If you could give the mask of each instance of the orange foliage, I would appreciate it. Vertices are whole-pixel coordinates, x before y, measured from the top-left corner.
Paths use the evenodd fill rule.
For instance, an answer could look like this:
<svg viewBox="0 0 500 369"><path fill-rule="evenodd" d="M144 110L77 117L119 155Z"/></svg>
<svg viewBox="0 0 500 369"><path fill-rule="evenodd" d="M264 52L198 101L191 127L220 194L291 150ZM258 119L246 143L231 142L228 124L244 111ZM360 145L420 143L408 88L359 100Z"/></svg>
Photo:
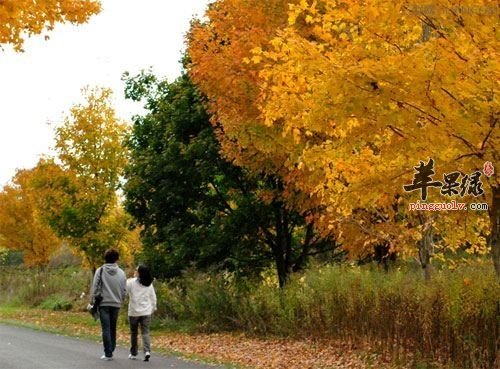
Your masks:
<svg viewBox="0 0 500 369"><path fill-rule="evenodd" d="M487 212L424 214L408 213L408 201L419 199L415 193L406 194L402 186L411 182L414 166L432 156L436 162L436 178L456 170L466 173L481 170L485 161L497 162L500 137L498 127L498 103L494 97L498 82L497 33L498 9L494 1L435 1L430 8L415 0L387 1L296 1L289 5L279 1L259 3L233 0L215 2L207 13L208 22L195 24L189 38L190 75L208 97L222 131L223 150L227 157L252 171L277 174L283 179L289 203L304 210L321 207L324 211L310 216L324 233L337 233L348 249L362 251L383 240L391 245L411 245L420 240L431 223L448 246L457 247L467 240L483 253L486 248L483 236L487 223ZM495 173L484 181L489 188L484 197L463 199L464 202L486 200L493 208L493 199L500 196L499 176ZM498 223L500 210L492 210L490 224Z"/></svg>
<svg viewBox="0 0 500 369"><path fill-rule="evenodd" d="M97 14L100 10L100 1L95 0L0 0L0 45L10 44L14 47L16 51L21 51L25 38L32 35L39 34L46 30L49 31L53 29L56 23L70 22L76 24L85 23L92 15Z"/></svg>
<svg viewBox="0 0 500 369"><path fill-rule="evenodd" d="M39 210L37 205L37 201L40 195L32 186L32 182L36 174L36 169L31 170L19 170L10 184L5 186L0 194L0 235L3 241L2 246L11 249L24 251L24 260L26 265L31 266L46 266L50 260L50 256L60 247L61 242L47 224L42 221Z"/></svg>

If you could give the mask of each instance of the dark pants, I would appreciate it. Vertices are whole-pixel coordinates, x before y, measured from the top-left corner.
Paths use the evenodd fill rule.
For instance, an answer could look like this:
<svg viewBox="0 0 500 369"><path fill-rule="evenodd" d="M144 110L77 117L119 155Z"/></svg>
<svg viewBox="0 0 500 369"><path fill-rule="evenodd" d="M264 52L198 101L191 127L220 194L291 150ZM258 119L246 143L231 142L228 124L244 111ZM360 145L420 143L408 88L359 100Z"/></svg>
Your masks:
<svg viewBox="0 0 500 369"><path fill-rule="evenodd" d="M143 347L144 353L150 352L150 342L149 328L151 321L151 314L146 316L142 316L136 317L129 316L130 329L131 335L131 344L130 353L135 356L137 355L138 351L138 330L140 324L142 337Z"/></svg>
<svg viewBox="0 0 500 369"><path fill-rule="evenodd" d="M106 357L112 357L116 346L116 336L117 322L120 308L113 307L107 306L100 306L100 317L102 332L102 336L104 348L104 352Z"/></svg>

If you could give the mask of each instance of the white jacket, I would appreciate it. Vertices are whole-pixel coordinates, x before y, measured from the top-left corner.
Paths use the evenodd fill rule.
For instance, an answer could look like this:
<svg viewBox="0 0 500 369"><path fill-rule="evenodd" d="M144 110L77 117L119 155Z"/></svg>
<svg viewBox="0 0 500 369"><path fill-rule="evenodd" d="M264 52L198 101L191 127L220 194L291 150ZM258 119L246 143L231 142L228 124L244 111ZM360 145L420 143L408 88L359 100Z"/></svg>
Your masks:
<svg viewBox="0 0 500 369"><path fill-rule="evenodd" d="M137 278L131 278L127 280L127 292L129 296L128 315L134 317L151 315L157 308L157 303L156 294L154 289L153 284L147 287L140 284Z"/></svg>

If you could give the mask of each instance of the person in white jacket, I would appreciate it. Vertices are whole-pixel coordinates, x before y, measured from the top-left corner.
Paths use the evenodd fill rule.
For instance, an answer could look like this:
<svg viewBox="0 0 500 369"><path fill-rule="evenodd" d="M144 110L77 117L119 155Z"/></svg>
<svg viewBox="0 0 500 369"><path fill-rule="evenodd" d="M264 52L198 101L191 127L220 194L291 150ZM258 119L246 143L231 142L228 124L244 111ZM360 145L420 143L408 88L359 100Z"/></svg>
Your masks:
<svg viewBox="0 0 500 369"><path fill-rule="evenodd" d="M127 280L127 284L126 288L129 296L128 314L129 320L131 339L131 345L129 359L133 360L137 359L138 349L138 330L140 325L141 330L144 354L144 361L149 361L151 349L151 343L149 329L153 313L157 308L157 303L156 294L152 283L153 279L149 269L143 265L139 265L135 272L134 277Z"/></svg>

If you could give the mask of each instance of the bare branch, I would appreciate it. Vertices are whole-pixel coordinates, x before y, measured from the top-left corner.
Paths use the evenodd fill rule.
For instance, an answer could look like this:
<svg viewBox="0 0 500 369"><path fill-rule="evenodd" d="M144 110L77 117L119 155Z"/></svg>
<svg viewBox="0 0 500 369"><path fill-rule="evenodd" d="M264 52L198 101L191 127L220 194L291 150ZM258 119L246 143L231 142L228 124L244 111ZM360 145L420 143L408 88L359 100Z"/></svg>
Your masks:
<svg viewBox="0 0 500 369"><path fill-rule="evenodd" d="M463 109L468 110L464 104L460 101L450 92L444 88L442 88L440 89L444 92L456 102L460 105Z"/></svg>
<svg viewBox="0 0 500 369"><path fill-rule="evenodd" d="M387 125L388 128L392 130L395 134L403 138L406 138L400 129L397 128L391 125Z"/></svg>
<svg viewBox="0 0 500 369"><path fill-rule="evenodd" d="M493 130L496 126L498 120L496 118L492 117L492 124L490 125L490 129L484 139L481 146L481 151L483 151L485 147L487 141L493 131Z"/></svg>
<svg viewBox="0 0 500 369"><path fill-rule="evenodd" d="M471 151L476 151L476 149L473 144L472 144L466 140L462 137L455 134L452 134L451 136L456 138L463 142Z"/></svg>

